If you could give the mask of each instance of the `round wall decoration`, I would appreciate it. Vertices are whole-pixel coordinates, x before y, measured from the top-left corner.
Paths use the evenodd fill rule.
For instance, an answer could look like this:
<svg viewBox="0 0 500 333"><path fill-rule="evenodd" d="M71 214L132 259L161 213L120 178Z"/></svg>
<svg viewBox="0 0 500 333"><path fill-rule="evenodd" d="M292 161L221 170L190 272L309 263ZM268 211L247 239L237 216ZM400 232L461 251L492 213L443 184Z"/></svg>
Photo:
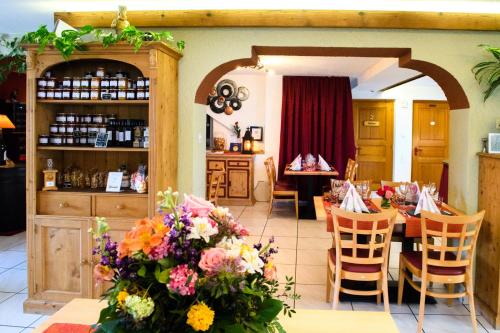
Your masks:
<svg viewBox="0 0 500 333"><path fill-rule="evenodd" d="M234 80L225 79L220 81L217 85L213 87L208 97L208 103L212 111L219 114L224 112L225 114L230 115L235 111L241 110L242 105L242 101L249 99L249 92L248 88L242 86L238 87Z"/></svg>
<svg viewBox="0 0 500 333"><path fill-rule="evenodd" d="M222 96L226 98L230 98L234 96L237 92L237 86L235 82L231 80L226 79L219 82L216 89L219 96Z"/></svg>
<svg viewBox="0 0 500 333"><path fill-rule="evenodd" d="M219 114L224 112L226 105L223 99L221 103L219 96L215 96L211 98L209 103L210 107L211 110L215 113Z"/></svg>

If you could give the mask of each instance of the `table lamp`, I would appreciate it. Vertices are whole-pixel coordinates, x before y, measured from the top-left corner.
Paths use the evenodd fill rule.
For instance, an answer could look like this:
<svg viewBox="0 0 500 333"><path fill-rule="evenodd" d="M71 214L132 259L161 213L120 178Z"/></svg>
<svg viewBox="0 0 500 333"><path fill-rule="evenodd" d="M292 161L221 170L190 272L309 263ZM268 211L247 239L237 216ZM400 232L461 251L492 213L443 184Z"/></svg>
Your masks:
<svg viewBox="0 0 500 333"><path fill-rule="evenodd" d="M0 166L6 165L7 161L7 148L4 142L2 133L2 129L6 128L7 129L14 129L15 127L14 125L6 115L0 114Z"/></svg>

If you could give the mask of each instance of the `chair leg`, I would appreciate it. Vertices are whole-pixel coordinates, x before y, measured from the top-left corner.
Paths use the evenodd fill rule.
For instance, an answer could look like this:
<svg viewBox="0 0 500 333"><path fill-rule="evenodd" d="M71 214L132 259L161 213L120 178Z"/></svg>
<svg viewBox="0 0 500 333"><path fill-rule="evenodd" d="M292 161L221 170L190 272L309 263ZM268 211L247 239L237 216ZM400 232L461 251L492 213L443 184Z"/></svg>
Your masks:
<svg viewBox="0 0 500 333"><path fill-rule="evenodd" d="M380 280L377 280L377 289L378 291L382 291L382 279L378 279ZM376 303L377 305L381 303L381 297L382 299L381 295L382 296L381 294L377 294L376 297Z"/></svg>
<svg viewBox="0 0 500 333"><path fill-rule="evenodd" d="M418 324L417 333L422 333L423 331L423 326L425 311L425 303L427 287L427 279L424 272L423 272L422 276L420 302L419 309L419 313Z"/></svg>
<svg viewBox="0 0 500 333"><path fill-rule="evenodd" d="M398 289L398 293L397 304L400 305L402 304L403 292L404 291L405 275L404 271L405 269L403 260L401 256L400 257L400 261L399 268L400 266L399 272Z"/></svg>
<svg viewBox="0 0 500 333"><path fill-rule="evenodd" d="M334 275L335 280L334 285L334 292L332 308L333 310L337 310L339 301L340 291L341 283L341 279L340 266L338 265L336 265L335 272L335 277Z"/></svg>
<svg viewBox="0 0 500 333"><path fill-rule="evenodd" d="M469 301L470 314L471 316L473 331L475 333L477 333L477 323L475 306L472 275L471 274L467 274L466 282L465 285L467 294Z"/></svg>
<svg viewBox="0 0 500 333"><path fill-rule="evenodd" d="M449 284L447 285L448 293L450 294L454 293L454 289L455 285L453 284ZM455 299L451 298L448 298L447 300L447 304L449 307L453 306L453 300Z"/></svg>
<svg viewBox="0 0 500 333"><path fill-rule="evenodd" d="M331 281L332 275L332 274L329 262L327 266L326 286L326 302L329 303L331 298L331 285L332 279ZM327 252L327 262L329 259L329 255Z"/></svg>
<svg viewBox="0 0 500 333"><path fill-rule="evenodd" d="M299 217L299 207L298 192L295 192L294 201L295 199L295 204L296 218L298 221Z"/></svg>
<svg viewBox="0 0 500 333"><path fill-rule="evenodd" d="M272 194L271 195L269 203L268 216L270 216L272 212L273 206L273 202L274 198Z"/></svg>
<svg viewBox="0 0 500 333"><path fill-rule="evenodd" d="M385 271L384 273L383 271L382 286L383 297L384 307L384 311L386 312L390 312L390 306L388 292L388 280L387 271Z"/></svg>

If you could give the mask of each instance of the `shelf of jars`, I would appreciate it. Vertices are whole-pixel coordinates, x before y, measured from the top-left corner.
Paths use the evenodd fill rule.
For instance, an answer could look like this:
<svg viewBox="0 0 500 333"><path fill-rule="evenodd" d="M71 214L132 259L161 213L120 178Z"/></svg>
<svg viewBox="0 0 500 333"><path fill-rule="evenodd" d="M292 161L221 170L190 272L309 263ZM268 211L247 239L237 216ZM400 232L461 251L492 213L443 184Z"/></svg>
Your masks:
<svg viewBox="0 0 500 333"><path fill-rule="evenodd" d="M143 105L147 106L149 104L149 100L59 100L51 99L53 100L43 99L38 99L37 103L47 104L64 105Z"/></svg>
<svg viewBox="0 0 500 333"><path fill-rule="evenodd" d="M67 146L40 146L40 144L37 148L38 150L57 151L85 151L108 152L147 152L150 150L147 148L132 148L134 147L129 148L125 147L113 147L99 148L93 147L87 146L89 147Z"/></svg>
<svg viewBox="0 0 500 333"><path fill-rule="evenodd" d="M53 194L83 194L81 195L90 194L94 194L114 196L119 195L125 195L141 197L148 197L148 192L142 193L138 193L136 190L128 189L121 190L120 192L106 192L104 188L93 189L89 188L82 188L84 189L76 188L58 188L57 191L46 192L42 191L37 191L46 194L46 193Z"/></svg>

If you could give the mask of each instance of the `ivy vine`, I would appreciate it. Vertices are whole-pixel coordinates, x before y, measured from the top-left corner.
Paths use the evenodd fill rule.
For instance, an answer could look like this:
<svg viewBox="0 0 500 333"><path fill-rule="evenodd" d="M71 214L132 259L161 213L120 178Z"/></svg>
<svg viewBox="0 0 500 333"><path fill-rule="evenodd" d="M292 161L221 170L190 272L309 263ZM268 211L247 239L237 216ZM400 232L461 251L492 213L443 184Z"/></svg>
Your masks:
<svg viewBox="0 0 500 333"><path fill-rule="evenodd" d="M24 44L38 44L38 53L43 53L47 46L53 46L59 51L64 59L68 60L75 51L84 51L87 49L85 41L83 37L87 36L91 36L101 42L105 49L120 42L124 42L132 46L136 52L147 42L158 41L162 41L175 46L181 51L185 48L185 42L181 40L175 43L173 36L169 31L157 32L143 31L133 26L129 26L119 33L109 32L104 32L89 25L76 30L65 30L61 32L61 36L57 36L55 33L48 30L46 25L42 25L35 31L27 33L21 37L9 38L8 34L0 36L0 45L5 51L0 56L0 83L5 80L10 72L24 73L26 69Z"/></svg>

